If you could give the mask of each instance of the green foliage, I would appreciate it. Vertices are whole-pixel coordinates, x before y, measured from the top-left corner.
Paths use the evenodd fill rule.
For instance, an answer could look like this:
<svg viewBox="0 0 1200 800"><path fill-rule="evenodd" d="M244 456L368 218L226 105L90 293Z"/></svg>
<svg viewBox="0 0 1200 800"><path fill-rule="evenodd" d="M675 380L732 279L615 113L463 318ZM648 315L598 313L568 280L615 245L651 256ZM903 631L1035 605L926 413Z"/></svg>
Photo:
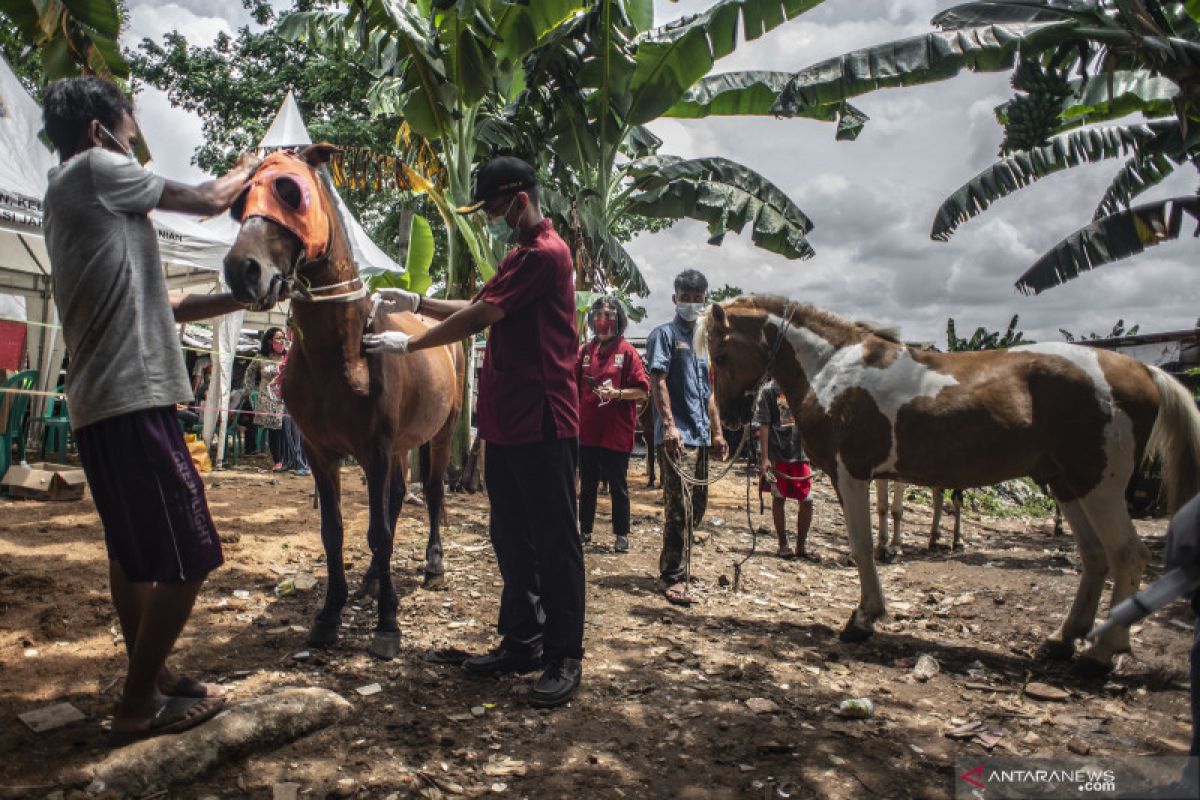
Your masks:
<svg viewBox="0 0 1200 800"><path fill-rule="evenodd" d="M956 332L956 325L953 318L947 319L947 349L952 352L1003 349L1020 345L1035 343L1025 338L1022 332L1016 329L1019 322L1019 315L1013 315L1007 327L1003 332L997 331L988 331L984 326L977 327L969 339L960 338Z"/></svg>
<svg viewBox="0 0 1200 800"><path fill-rule="evenodd" d="M994 486L963 490L963 511L991 517L1024 517L1045 518L1054 515L1054 501L1031 479L1026 477L1003 482ZM933 500L932 491L925 487L905 486L905 500L930 507ZM950 509L950 499L946 495L944 508Z"/></svg>
<svg viewBox="0 0 1200 800"><path fill-rule="evenodd" d="M204 139L192 162L209 173L221 174L233 165L239 154L257 146L290 88L295 90L298 104L314 141L328 141L346 148L362 148L381 153L394 152L397 118L373 116L366 97L375 79L355 59L327 56L303 44L287 42L278 35L279 21L269 4L260 2L250 7L255 19L268 28L257 32L242 27L234 37L219 35L211 47L192 47L178 31L166 35L161 42L143 40L131 60L136 79L164 91L173 104L199 115ZM342 186L342 198L375 242L394 259L405 258L398 245L404 238L399 225L408 223L407 211L437 217L437 211L423 199L383 186ZM444 275L446 268L445 248L434 250L433 275ZM295 0L293 10L310 11L322 4L311 0Z"/></svg>
<svg viewBox="0 0 1200 800"><path fill-rule="evenodd" d="M35 50L40 60L41 70L47 81L82 74L93 74L118 83L129 75L129 67L117 46L125 12L119 0L6 0L2 9L7 37L15 33L27 45Z"/></svg>
<svg viewBox="0 0 1200 800"><path fill-rule="evenodd" d="M1077 336L1067 329L1059 328L1059 332L1063 337L1066 342L1087 341L1091 341L1137 335L1141 325L1136 324L1127 329L1123 319L1119 319L1113 326L1109 333L1105 334L1100 334L1093 331L1085 335Z"/></svg>
<svg viewBox="0 0 1200 800"><path fill-rule="evenodd" d="M726 284L720 288L709 292L709 300L713 303L717 303L740 296L745 293L741 287Z"/></svg>

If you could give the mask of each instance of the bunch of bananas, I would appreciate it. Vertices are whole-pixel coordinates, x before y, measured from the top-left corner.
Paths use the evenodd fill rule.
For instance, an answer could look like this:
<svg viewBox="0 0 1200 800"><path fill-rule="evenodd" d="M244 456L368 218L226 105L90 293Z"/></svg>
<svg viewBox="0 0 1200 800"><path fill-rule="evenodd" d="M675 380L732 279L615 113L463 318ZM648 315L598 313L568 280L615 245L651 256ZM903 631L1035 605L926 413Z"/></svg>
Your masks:
<svg viewBox="0 0 1200 800"><path fill-rule="evenodd" d="M997 119L1005 129L1005 137L1001 144L1002 154L1029 150L1042 145L1057 131L1063 100L1072 92L1065 71L1042 67L1036 60L1022 60L1014 72L1012 84L1018 92L1011 100L996 109Z"/></svg>

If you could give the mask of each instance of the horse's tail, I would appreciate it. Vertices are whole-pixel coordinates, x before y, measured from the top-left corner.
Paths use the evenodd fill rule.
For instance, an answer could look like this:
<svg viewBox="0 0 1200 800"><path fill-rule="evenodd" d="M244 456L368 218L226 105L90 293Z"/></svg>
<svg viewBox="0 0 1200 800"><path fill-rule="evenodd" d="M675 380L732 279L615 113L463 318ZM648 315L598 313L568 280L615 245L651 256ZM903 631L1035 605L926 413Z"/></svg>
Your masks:
<svg viewBox="0 0 1200 800"><path fill-rule="evenodd" d="M1192 395L1180 382L1159 368L1150 365L1150 373L1160 394L1159 411L1147 443L1145 456L1147 460L1157 456L1161 459L1163 482L1169 512L1173 514L1179 507L1200 491L1200 415Z"/></svg>

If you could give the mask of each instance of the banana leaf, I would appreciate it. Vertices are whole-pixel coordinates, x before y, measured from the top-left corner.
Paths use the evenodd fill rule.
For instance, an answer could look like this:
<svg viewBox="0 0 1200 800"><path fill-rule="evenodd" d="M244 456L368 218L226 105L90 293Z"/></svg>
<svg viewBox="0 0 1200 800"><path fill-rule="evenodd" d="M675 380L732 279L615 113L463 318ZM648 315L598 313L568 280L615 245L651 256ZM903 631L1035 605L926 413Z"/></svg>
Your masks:
<svg viewBox="0 0 1200 800"><path fill-rule="evenodd" d="M1177 128L1177 123L1162 122L1152 125L1138 125L1123 127L1093 128L1057 136L1044 146L1005 157L978 174L944 201L936 214L930 237L940 241L947 241L960 225L981 213L997 200L1015 192L1048 175L1084 164L1128 155L1166 129Z"/></svg>
<svg viewBox="0 0 1200 800"><path fill-rule="evenodd" d="M1099 220L1077 231L1039 258L1016 282L1017 290L1027 294L1035 294L1062 284L1088 270L1141 253L1148 247L1177 239L1181 234L1185 214L1198 224L1192 236L1200 236L1200 196L1185 196L1138 206Z"/></svg>
<svg viewBox="0 0 1200 800"><path fill-rule="evenodd" d="M738 233L750 222L752 241L758 246L792 259L813 257L814 253L805 236L812 228L812 222L785 193L761 175L740 164L721 158L684 159L671 156L653 156L633 162L628 168L635 191L628 199L626 211L651 217L677 219L686 217L708 222L711 244L720 244L727 230Z"/></svg>
<svg viewBox="0 0 1200 800"><path fill-rule="evenodd" d="M938 13L933 18L930 24L942 30L956 30L984 25L1073 20L1081 22L1099 22L1097 4L1093 0L1009 0L1005 2L967 2Z"/></svg>
<svg viewBox="0 0 1200 800"><path fill-rule="evenodd" d="M820 4L821 0L721 0L702 13L686 17L642 34L636 41L636 66L630 85L629 123L643 124L660 116L679 101L691 86L711 71L715 61L732 53L737 44L739 23L746 41L751 41Z"/></svg>
<svg viewBox="0 0 1200 800"><path fill-rule="evenodd" d="M1185 136L1181 123L1173 119L1170 123L1162 122L1163 130L1152 140L1141 147L1137 156L1129 160L1117 174L1099 203L1093 218L1098 219L1115 213L1130 206L1133 199L1164 180L1180 165L1200 157L1200 126L1190 126Z"/></svg>
<svg viewBox="0 0 1200 800"><path fill-rule="evenodd" d="M1073 35L1073 23L1068 21L983 26L958 30L936 31L881 45L862 49L817 63L793 75L782 91L773 110L779 116L810 116L814 107L837 105L852 97L885 88L932 83L953 77L965 69L980 72L1004 71L1012 68L1018 48L1041 48L1070 39Z"/></svg>

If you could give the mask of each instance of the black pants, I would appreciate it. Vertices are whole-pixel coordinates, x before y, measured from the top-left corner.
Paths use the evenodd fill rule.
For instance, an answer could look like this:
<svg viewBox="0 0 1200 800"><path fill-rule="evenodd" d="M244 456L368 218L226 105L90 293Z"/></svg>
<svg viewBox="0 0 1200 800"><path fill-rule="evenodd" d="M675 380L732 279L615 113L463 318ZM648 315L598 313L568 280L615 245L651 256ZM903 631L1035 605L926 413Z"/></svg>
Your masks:
<svg viewBox="0 0 1200 800"><path fill-rule="evenodd" d="M267 439L272 461L277 464L282 464L285 454L286 440L286 436L282 428L276 429L268 429L268 435Z"/></svg>
<svg viewBox="0 0 1200 800"><path fill-rule="evenodd" d="M601 447L579 446L580 472L579 516L581 533L592 534L597 500L598 483L602 479L607 482L611 499L613 528L615 536L628 536L630 529L630 501L627 480L629 454Z"/></svg>
<svg viewBox="0 0 1200 800"><path fill-rule="evenodd" d="M486 486L491 507L489 531L504 584L497 627L504 649L524 653L541 646L547 659L582 658L585 596L585 580L582 547L578 533L574 479L577 456L576 439L553 439L548 441L519 445L486 444Z"/></svg>

